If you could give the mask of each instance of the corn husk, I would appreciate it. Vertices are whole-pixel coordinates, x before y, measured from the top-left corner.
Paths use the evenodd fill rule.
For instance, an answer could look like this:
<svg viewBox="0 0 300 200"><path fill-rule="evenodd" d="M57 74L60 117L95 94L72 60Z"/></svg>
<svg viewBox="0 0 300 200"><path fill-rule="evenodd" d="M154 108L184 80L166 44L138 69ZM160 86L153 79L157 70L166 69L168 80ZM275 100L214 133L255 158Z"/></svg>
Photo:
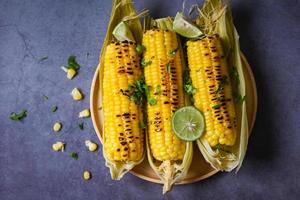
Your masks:
<svg viewBox="0 0 300 200"><path fill-rule="evenodd" d="M103 44L100 56L100 59L98 67L100 67L99 72L100 88L103 88L102 82L103 78L104 70L104 55L107 45L111 42L115 40L112 34L114 28L121 22L125 20L133 35L136 42L140 43L142 39L142 33L143 33L141 24L137 16L138 16L131 0L113 0L112 10L110 19L105 38ZM105 140L105 132L103 132L103 155L106 161L106 165L110 170L111 178L116 180L120 180L123 176L125 174L129 171L135 166L142 162L145 156L144 152L142 159L136 162L118 162L110 160L106 157L104 148Z"/></svg>
<svg viewBox="0 0 300 200"><path fill-rule="evenodd" d="M239 44L239 36L233 23L231 11L228 4L226 4L221 0L206 0L202 9L199 11L201 16L197 19L197 23L207 35L218 33L222 41L223 47L228 57L229 66L235 66L239 75L239 84L232 90L234 90L243 97L246 93L246 88L240 49ZM238 121L238 128L237 139L235 145L231 147L227 147L223 149L212 149L204 137L201 137L197 142L199 148L206 161L210 163L215 169L223 171L230 171L236 168L236 172L240 169L246 152L248 142L249 132L246 107L246 103L244 102L240 105L236 104L236 109Z"/></svg>
<svg viewBox="0 0 300 200"><path fill-rule="evenodd" d="M150 145L148 139L146 141L147 151L148 160L151 167L153 169L164 185L163 188L163 194L171 190L173 184L182 180L186 175L192 161L193 151L193 146L192 142L186 142L186 150L182 161L175 161L177 162L167 160L162 162L155 160L152 154L151 153ZM172 32L172 19L169 17L166 18L158 19L150 21L150 28L157 28L165 30L171 30ZM181 46L179 47L180 55L183 56L183 51ZM182 61L184 61L183 57L182 56ZM180 43L178 40L178 44L180 45ZM184 62L183 65L184 67ZM148 134L147 137L148 138Z"/></svg>

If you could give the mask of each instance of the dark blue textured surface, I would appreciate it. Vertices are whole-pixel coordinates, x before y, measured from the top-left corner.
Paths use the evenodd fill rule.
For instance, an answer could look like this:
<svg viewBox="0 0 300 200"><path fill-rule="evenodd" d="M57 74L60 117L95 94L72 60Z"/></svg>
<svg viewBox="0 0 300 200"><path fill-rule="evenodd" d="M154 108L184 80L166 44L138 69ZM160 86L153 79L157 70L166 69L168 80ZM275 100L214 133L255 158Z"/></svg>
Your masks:
<svg viewBox="0 0 300 200"><path fill-rule="evenodd" d="M82 109L89 106L89 89L110 14L111 2L96 0L0 0L0 157L0 199L7 200L95 199L295 199L300 196L300 156L299 113L300 41L299 10L300 4L298 0L279 1L271 0L260 1L244 0L234 1L233 8L236 26L241 36L241 46L251 65L257 81L259 102L257 120L250 140L249 149L243 166L238 174L230 173L219 174L204 181L193 184L175 187L173 191L163 197L161 193L161 186L141 180L129 174L118 183L111 180L100 151L95 154L85 151L84 139L97 140L90 119L85 120L85 131L79 131L77 114ZM181 9L181 0L173 1L150 0L140 2L136 0L138 9L149 8L155 17L174 15L177 9ZM78 76L72 81L67 80L60 67L71 53L75 54L82 67ZM52 143L58 140L67 141L67 152L79 151L79 161L72 160L67 153L54 153L51 149ZM28 109L28 117L22 122L16 122L8 119L10 112L20 110L24 108ZM74 86L80 87L87 96L83 102L73 102L69 94ZM60 133L55 134L51 131L52 125L55 120L60 120L64 126ZM83 169L89 169L93 175L92 181L84 182L81 177ZM52 105L57 105L59 110L55 113L50 112ZM49 56L48 60L39 63L39 57ZM50 96L48 101L43 100L43 94ZM89 51L90 57L86 56Z"/></svg>

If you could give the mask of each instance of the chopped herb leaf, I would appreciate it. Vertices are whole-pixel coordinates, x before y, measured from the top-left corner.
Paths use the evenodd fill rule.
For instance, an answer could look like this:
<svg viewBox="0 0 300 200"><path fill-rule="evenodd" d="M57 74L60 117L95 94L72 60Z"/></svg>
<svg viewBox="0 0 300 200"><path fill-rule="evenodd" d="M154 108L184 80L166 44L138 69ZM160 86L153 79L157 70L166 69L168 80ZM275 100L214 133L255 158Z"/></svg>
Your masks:
<svg viewBox="0 0 300 200"><path fill-rule="evenodd" d="M78 64L76 60L76 56L71 55L68 59L68 63L67 68L70 69L70 68L75 70L76 71L80 69L80 65Z"/></svg>
<svg viewBox="0 0 300 200"><path fill-rule="evenodd" d="M184 73L184 89L186 93L192 96L192 95L196 93L197 89L192 85L192 82L190 78L188 70L185 70Z"/></svg>
<svg viewBox="0 0 300 200"><path fill-rule="evenodd" d="M27 117L27 110L23 109L22 111L18 113L14 112L13 111L10 115L10 118L11 120L20 121L26 117Z"/></svg>
<svg viewBox="0 0 300 200"><path fill-rule="evenodd" d="M128 98L132 101L133 101L138 105L139 105L143 104L149 95L149 85L148 87L145 83L144 77L141 77L141 78L132 84L131 84L127 90L120 90L123 95L128 96Z"/></svg>
<svg viewBox="0 0 300 200"><path fill-rule="evenodd" d="M40 58L38 61L38 62L42 62L48 59L48 56L47 56Z"/></svg>
<svg viewBox="0 0 300 200"><path fill-rule="evenodd" d="M78 153L74 152L72 152L71 154L70 152L70 157L74 159L74 160L78 160Z"/></svg>
<svg viewBox="0 0 300 200"><path fill-rule="evenodd" d="M56 112L58 108L57 106L53 106L51 109L52 112Z"/></svg>
<svg viewBox="0 0 300 200"><path fill-rule="evenodd" d="M175 55L176 53L179 49L179 47L177 47L177 48L169 51L170 56L171 55Z"/></svg>
<svg viewBox="0 0 300 200"><path fill-rule="evenodd" d="M230 77L234 80L235 80L238 85L240 83L239 76L237 69L234 67L232 69L231 67L230 73Z"/></svg>
<svg viewBox="0 0 300 200"><path fill-rule="evenodd" d="M146 49L145 46L138 44L136 47L136 51L138 55L141 55L145 50Z"/></svg>
<svg viewBox="0 0 300 200"><path fill-rule="evenodd" d="M168 70L166 71L170 73L171 69L171 64L169 62L166 66L167 69Z"/></svg>
<svg viewBox="0 0 300 200"><path fill-rule="evenodd" d="M84 125L82 121L81 123L78 124L80 125L78 125L81 130L85 129L84 128Z"/></svg>
<svg viewBox="0 0 300 200"><path fill-rule="evenodd" d="M43 94L43 98L46 100L50 99L49 98L48 96L44 95Z"/></svg>
<svg viewBox="0 0 300 200"><path fill-rule="evenodd" d="M88 51L86 54L87 59L89 57L90 53Z"/></svg>
<svg viewBox="0 0 300 200"><path fill-rule="evenodd" d="M151 59L150 61L145 61L144 58L141 60L141 65L143 68L151 64L152 64L152 63Z"/></svg>
<svg viewBox="0 0 300 200"><path fill-rule="evenodd" d="M197 91L196 88L192 87L194 86L190 84L186 84L185 86L184 84L184 89L187 94L194 95L196 92Z"/></svg>
<svg viewBox="0 0 300 200"><path fill-rule="evenodd" d="M218 105L215 105L211 108L215 109L219 109L221 106L221 104L216 104Z"/></svg>
<svg viewBox="0 0 300 200"><path fill-rule="evenodd" d="M218 87L215 92L216 93L222 92L221 91L223 87L223 85L225 85L229 83L228 81L228 77L227 76L223 76L221 80L219 85L218 86Z"/></svg>
<svg viewBox="0 0 300 200"><path fill-rule="evenodd" d="M149 97L148 103L152 106L157 104L157 100L155 98L151 97L150 99Z"/></svg>
<svg viewBox="0 0 300 200"><path fill-rule="evenodd" d="M243 103L246 99L246 95L243 96L239 94L235 94L234 96L235 100L236 103L240 105L244 104Z"/></svg>
<svg viewBox="0 0 300 200"><path fill-rule="evenodd" d="M139 122L139 127L142 129L146 129L146 124L142 121L143 122Z"/></svg>
<svg viewBox="0 0 300 200"><path fill-rule="evenodd" d="M155 94L157 95L161 95L161 87L162 86L158 85L157 84Z"/></svg>

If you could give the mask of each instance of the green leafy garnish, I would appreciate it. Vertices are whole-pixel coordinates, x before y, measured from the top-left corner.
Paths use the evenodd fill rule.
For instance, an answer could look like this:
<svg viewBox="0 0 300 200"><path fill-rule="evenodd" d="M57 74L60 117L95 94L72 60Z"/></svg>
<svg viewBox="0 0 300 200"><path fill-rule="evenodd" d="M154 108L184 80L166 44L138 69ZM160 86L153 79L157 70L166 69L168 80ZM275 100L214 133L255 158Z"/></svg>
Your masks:
<svg viewBox="0 0 300 200"><path fill-rule="evenodd" d="M175 55L176 53L179 49L179 47L177 47L177 48L169 51L170 56L171 55Z"/></svg>
<svg viewBox="0 0 300 200"><path fill-rule="evenodd" d="M155 94L157 95L161 95L161 85L157 85L156 87Z"/></svg>
<svg viewBox="0 0 300 200"><path fill-rule="evenodd" d="M143 68L153 63L152 62L151 60L147 61L145 61L144 57L141 61L141 65Z"/></svg>
<svg viewBox="0 0 300 200"><path fill-rule="evenodd" d="M42 62L48 59L48 56L47 56L40 58L38 61L38 62Z"/></svg>
<svg viewBox="0 0 300 200"><path fill-rule="evenodd" d="M170 73L171 69L171 63L168 63L166 66L168 72Z"/></svg>
<svg viewBox="0 0 300 200"><path fill-rule="evenodd" d="M148 103L152 106L157 104L157 100L155 98L151 97L150 99L149 97Z"/></svg>
<svg viewBox="0 0 300 200"><path fill-rule="evenodd" d="M143 122L139 122L139 127L142 129L146 129L146 124L142 121Z"/></svg>
<svg viewBox="0 0 300 200"><path fill-rule="evenodd" d="M138 105L139 105L143 104L146 100L150 93L149 92L149 87L145 83L144 77L141 77L141 78L129 86L127 90L120 90L123 95L128 96L128 98L132 101L133 101Z"/></svg>
<svg viewBox="0 0 300 200"><path fill-rule="evenodd" d="M78 160L78 153L74 152L72 152L71 154L70 152L70 157L74 159L74 160Z"/></svg>
<svg viewBox="0 0 300 200"><path fill-rule="evenodd" d="M76 60L76 56L71 55L70 57L69 55L68 62L67 68L70 69L74 69L76 71L80 69L80 65L78 64Z"/></svg>
<svg viewBox="0 0 300 200"><path fill-rule="evenodd" d="M26 117L27 117L27 110L23 109L22 111L18 113L14 112L13 111L10 115L10 118L11 120L20 121Z"/></svg>
<svg viewBox="0 0 300 200"><path fill-rule="evenodd" d="M230 77L234 80L235 80L238 85L240 83L239 76L238 72L236 67L232 67L230 71Z"/></svg>
<svg viewBox="0 0 300 200"><path fill-rule="evenodd" d="M50 99L49 98L48 96L44 95L43 94L43 98L46 100Z"/></svg>
<svg viewBox="0 0 300 200"><path fill-rule="evenodd" d="M234 98L236 103L240 105L244 104L243 103L246 99L246 95L243 96L239 94L234 94Z"/></svg>
<svg viewBox="0 0 300 200"><path fill-rule="evenodd" d="M197 90L192 84L192 82L190 78L188 70L185 70L184 73L184 90L187 94L192 96L193 95L195 94Z"/></svg>
<svg viewBox="0 0 300 200"><path fill-rule="evenodd" d="M81 131L82 130L84 129L84 125L83 122L79 123L78 125Z"/></svg>
<svg viewBox="0 0 300 200"><path fill-rule="evenodd" d="M51 109L52 112L56 112L58 108L57 106L53 106Z"/></svg>
<svg viewBox="0 0 300 200"><path fill-rule="evenodd" d="M221 104L217 104L212 107L214 109L219 109L221 106Z"/></svg>
<svg viewBox="0 0 300 200"><path fill-rule="evenodd" d="M223 76L221 80L219 85L218 86L218 87L215 92L216 94L220 92L221 92L221 91L223 87L223 85L228 84L228 77L227 76Z"/></svg>
<svg viewBox="0 0 300 200"><path fill-rule="evenodd" d="M136 47L136 51L138 55L141 55L145 50L146 49L145 46L138 44Z"/></svg>

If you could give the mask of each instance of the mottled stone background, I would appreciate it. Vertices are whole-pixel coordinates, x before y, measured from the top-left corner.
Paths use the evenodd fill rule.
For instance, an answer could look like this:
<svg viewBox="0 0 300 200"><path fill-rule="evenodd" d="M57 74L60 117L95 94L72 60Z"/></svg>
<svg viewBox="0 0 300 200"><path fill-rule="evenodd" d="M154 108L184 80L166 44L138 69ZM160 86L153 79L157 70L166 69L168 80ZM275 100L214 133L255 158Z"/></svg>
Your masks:
<svg viewBox="0 0 300 200"><path fill-rule="evenodd" d="M87 139L97 140L90 118L85 121L85 131L79 131L77 114L82 109L89 106L89 89L110 14L111 0L0 0L0 156L0 200L6 200L101 199L249 199L297 199L300 195L300 156L299 108L300 46L300 28L299 24L300 14L300 1L296 0L277 1L273 0L258 1L248 0L233 0L233 11L237 28L241 36L241 47L252 67L257 83L259 105L256 123L250 141L248 152L243 166L238 174L230 173L221 173L204 181L193 184L175 187L171 193L161 196L161 186L144 181L129 174L118 183L111 180L100 151L94 154L86 151L83 141ZM181 9L181 1L136 0L137 9L148 8L155 17L174 15L177 9ZM79 75L72 81L67 80L65 75L60 68L71 53L76 55L82 67ZM67 152L79 151L79 161L72 160L67 153L53 153L50 145L57 140L67 141ZM82 102L73 102L69 94L74 86L80 87L87 96ZM28 117L22 122L11 121L8 117L12 111L18 111L24 108L28 110ZM59 134L53 134L51 130L54 120L60 120L64 126ZM83 169L89 169L93 174L92 180L86 183L81 178ZM58 105L57 113L51 112L52 105ZM47 60L39 62L40 57L48 56ZM49 100L45 101L43 95L49 96ZM91 54L87 59L86 53Z"/></svg>

